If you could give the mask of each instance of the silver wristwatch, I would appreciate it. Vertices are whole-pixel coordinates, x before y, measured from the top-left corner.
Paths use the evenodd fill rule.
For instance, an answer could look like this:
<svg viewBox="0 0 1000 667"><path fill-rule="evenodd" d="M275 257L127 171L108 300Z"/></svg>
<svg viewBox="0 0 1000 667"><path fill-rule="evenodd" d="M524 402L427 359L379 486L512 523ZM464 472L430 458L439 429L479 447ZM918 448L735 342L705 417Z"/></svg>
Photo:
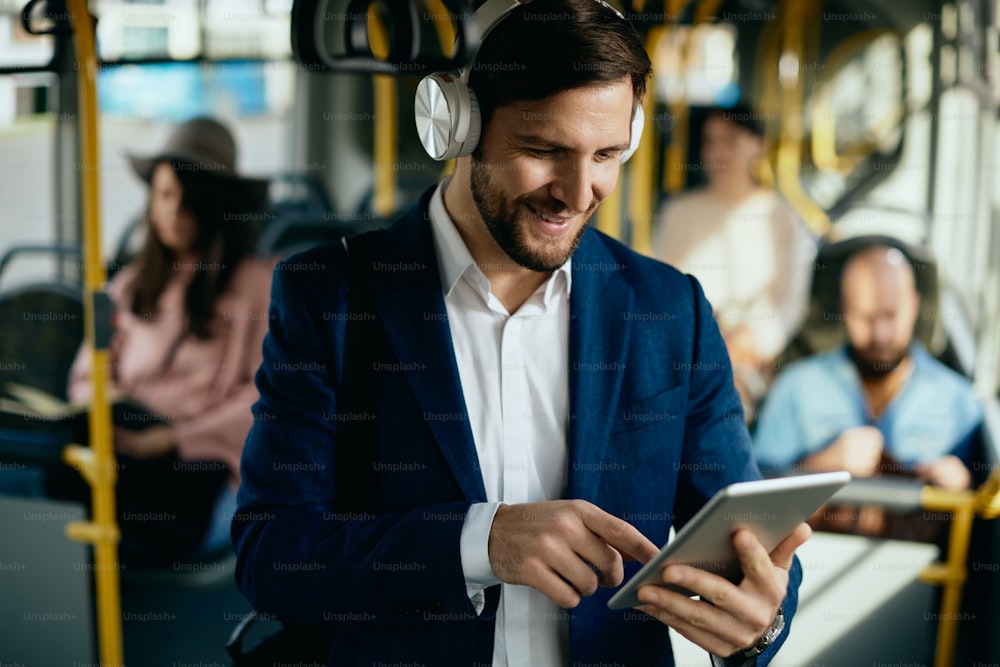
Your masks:
<svg viewBox="0 0 1000 667"><path fill-rule="evenodd" d="M780 635L784 628L785 624L782 605L778 610L776 617L770 628L765 633L757 642L754 646L744 652L744 656L748 658L756 656L760 654L770 646Z"/></svg>

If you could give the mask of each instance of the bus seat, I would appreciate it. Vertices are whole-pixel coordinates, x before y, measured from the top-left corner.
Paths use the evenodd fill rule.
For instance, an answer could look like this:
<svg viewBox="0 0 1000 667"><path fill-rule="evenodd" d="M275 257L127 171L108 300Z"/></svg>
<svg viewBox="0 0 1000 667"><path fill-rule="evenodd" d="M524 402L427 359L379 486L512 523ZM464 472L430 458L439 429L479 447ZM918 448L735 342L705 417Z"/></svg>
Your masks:
<svg viewBox="0 0 1000 667"><path fill-rule="evenodd" d="M840 278L843 267L849 257L861 250L877 245L883 245L899 249L913 265L917 291L921 297L920 311L914 332L915 338L921 341L934 356L939 357L944 353L947 341L939 316L939 288L937 264L929 251L902 241L894 237L879 235L865 235L838 241L821 240L816 257L810 292L810 302L805 320L799 331L776 361L775 368L779 369L800 358L837 347L847 341L840 308Z"/></svg>
<svg viewBox="0 0 1000 667"><path fill-rule="evenodd" d="M324 212L333 210L333 205L324 185L315 175L309 172L282 172L271 177L269 188L269 208L277 214L296 212Z"/></svg>
<svg viewBox="0 0 1000 667"><path fill-rule="evenodd" d="M396 164L400 167L396 172L392 198L396 209L392 211L377 211L376 203L378 199L375 186L369 187L363 191L355 207L359 218L370 217L394 218L418 200L428 188L436 187L440 178L446 175L441 171L442 163L431 162L422 151L419 161L410 162L402 161Z"/></svg>
<svg viewBox="0 0 1000 667"><path fill-rule="evenodd" d="M303 213L301 214L288 214L271 222L263 231L259 237L256 252L259 257L284 257L322 242L335 241L343 237L387 226L390 220L366 215L346 215Z"/></svg>
<svg viewBox="0 0 1000 667"><path fill-rule="evenodd" d="M83 338L83 301L81 285L65 278L53 278L0 290L0 388L7 382L17 382L39 388L57 397L65 398L69 371ZM57 259L67 258L79 262L81 250L79 245L57 245L28 245L11 247L0 259L0 276L10 267L16 257L28 255L50 255Z"/></svg>
<svg viewBox="0 0 1000 667"><path fill-rule="evenodd" d="M19 287L6 292L0 292L0 362L0 386L7 382L16 382L38 388L60 398L66 398L67 382L69 371L83 338L83 305L80 287L59 282L53 282Z"/></svg>

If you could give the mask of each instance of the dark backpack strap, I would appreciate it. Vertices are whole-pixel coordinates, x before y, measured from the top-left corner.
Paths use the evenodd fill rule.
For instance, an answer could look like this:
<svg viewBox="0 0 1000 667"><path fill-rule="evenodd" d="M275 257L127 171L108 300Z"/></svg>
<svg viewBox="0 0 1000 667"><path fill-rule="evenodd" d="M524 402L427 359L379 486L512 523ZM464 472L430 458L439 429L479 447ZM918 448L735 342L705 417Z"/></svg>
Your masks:
<svg viewBox="0 0 1000 667"><path fill-rule="evenodd" d="M387 341L375 308L371 290L371 281L374 259L385 234L384 230L376 230L346 239L349 285L348 308L340 385L337 389L336 486L337 490L336 509L338 513L366 513L372 509L373 477L377 419L378 375L374 370L379 353L386 349Z"/></svg>

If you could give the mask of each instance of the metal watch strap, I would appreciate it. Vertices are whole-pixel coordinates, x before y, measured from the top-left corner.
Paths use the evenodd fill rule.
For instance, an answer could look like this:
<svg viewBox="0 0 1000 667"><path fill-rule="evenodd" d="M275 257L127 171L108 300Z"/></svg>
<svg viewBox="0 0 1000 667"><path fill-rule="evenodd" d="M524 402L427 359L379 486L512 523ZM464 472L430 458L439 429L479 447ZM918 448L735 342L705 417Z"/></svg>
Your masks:
<svg viewBox="0 0 1000 667"><path fill-rule="evenodd" d="M757 642L754 646L744 652L744 656L749 658L759 655L771 645L780 635L784 628L785 622L784 623L783 604L778 610L777 614L774 621L771 626Z"/></svg>

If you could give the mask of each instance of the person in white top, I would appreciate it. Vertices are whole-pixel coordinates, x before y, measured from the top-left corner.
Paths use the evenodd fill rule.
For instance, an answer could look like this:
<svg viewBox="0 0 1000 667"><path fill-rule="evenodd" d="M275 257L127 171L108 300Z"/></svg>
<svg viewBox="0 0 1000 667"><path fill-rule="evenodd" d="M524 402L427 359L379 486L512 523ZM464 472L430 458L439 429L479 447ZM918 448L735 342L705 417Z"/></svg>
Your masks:
<svg viewBox="0 0 1000 667"><path fill-rule="evenodd" d="M493 16L468 80L481 111L481 132L463 134L453 177L430 189L387 230L295 255L276 269L256 420L244 451L239 507L233 526L239 586L255 606L284 620L335 622L327 664L401 664L557 667L588 664L673 666L668 626L674 627L727 665L766 665L781 644L781 620L794 614L801 571L793 552L810 534L805 523L770 553L746 530L733 537L746 576L738 585L708 571L678 565L664 569L664 579L700 593L700 601L653 585L641 588L642 606L622 612L606 606L613 592L666 542L671 526L682 527L722 486L758 477L724 345L698 282L591 229L592 214L617 184L623 159L641 134L633 123L651 68L636 30L607 4L593 0L536 0L520 6L490 0L476 16ZM450 122L472 108L454 89L452 100L426 99L425 149L442 158L453 152ZM422 80L418 90L451 87L469 71Z"/></svg>
<svg viewBox="0 0 1000 667"><path fill-rule="evenodd" d="M816 243L811 231L777 192L758 183L754 176L754 166L763 158L764 144L761 117L746 105L714 109L704 119L701 142L701 159L706 185L669 200L663 208L653 241L654 257L698 278L713 309L734 365L735 378L749 421L773 374L773 362L796 333L806 314Z"/></svg>

